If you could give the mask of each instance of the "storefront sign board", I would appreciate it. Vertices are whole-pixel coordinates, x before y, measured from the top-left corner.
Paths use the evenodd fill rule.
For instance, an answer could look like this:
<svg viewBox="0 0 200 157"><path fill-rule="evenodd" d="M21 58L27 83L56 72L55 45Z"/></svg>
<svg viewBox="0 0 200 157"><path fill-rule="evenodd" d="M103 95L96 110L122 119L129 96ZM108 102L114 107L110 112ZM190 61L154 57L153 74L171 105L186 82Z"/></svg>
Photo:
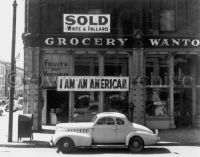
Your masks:
<svg viewBox="0 0 200 157"><path fill-rule="evenodd" d="M88 34L83 36L79 35L41 35L40 40L40 47L48 47L67 48L130 48L134 45L136 41L131 38L131 36L123 36L123 37L104 35L96 35Z"/></svg>
<svg viewBox="0 0 200 157"><path fill-rule="evenodd" d="M42 85L45 87L56 87L57 81L57 76L61 76L59 75L65 76L69 75L69 67L70 63L69 56L65 54L50 54L46 53L48 54L44 54L42 58L42 75L43 73L42 80Z"/></svg>
<svg viewBox="0 0 200 157"><path fill-rule="evenodd" d="M63 17L63 32L66 33L110 33L110 15L108 14L64 14Z"/></svg>
<svg viewBox="0 0 200 157"><path fill-rule="evenodd" d="M172 37L156 36L144 36L142 37L143 43L144 48L199 48L200 46L200 38L196 37Z"/></svg>
<svg viewBox="0 0 200 157"><path fill-rule="evenodd" d="M58 76L57 83L57 91L128 91L129 89L129 77L121 77L95 76Z"/></svg>
<svg viewBox="0 0 200 157"><path fill-rule="evenodd" d="M199 48L200 46L200 38L196 37L175 37L153 36L141 36L141 39L136 39L131 36L124 36L102 35L94 35L90 34L84 35L57 35L53 34L55 35L41 35L40 38L40 47L67 48L120 48L133 48L137 47L138 42L139 43L143 45L143 48Z"/></svg>

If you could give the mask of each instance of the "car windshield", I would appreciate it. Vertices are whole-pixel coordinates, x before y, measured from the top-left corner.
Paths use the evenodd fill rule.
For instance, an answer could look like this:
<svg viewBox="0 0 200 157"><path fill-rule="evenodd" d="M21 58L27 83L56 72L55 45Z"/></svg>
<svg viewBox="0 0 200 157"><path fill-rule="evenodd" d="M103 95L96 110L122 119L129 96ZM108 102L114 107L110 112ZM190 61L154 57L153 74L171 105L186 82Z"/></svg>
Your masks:
<svg viewBox="0 0 200 157"><path fill-rule="evenodd" d="M97 118L97 116L95 116L92 120L91 122L95 122Z"/></svg>

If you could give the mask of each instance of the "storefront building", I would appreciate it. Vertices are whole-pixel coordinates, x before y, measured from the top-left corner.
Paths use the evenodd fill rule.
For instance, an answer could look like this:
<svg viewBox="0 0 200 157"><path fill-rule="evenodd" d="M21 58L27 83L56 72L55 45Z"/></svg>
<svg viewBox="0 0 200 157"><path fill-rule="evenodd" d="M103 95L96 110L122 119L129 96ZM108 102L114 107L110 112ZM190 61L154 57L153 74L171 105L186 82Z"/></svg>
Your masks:
<svg viewBox="0 0 200 157"><path fill-rule="evenodd" d="M6 71L5 73L6 69L6 62L1 60L0 61L0 101L4 100L6 98L5 91L5 75Z"/></svg>
<svg viewBox="0 0 200 157"><path fill-rule="evenodd" d="M117 111L126 114L132 121L143 124L151 128L158 128L163 129L181 127L193 127L200 126L200 98L199 100L200 71L199 67L200 63L200 29L198 26L200 23L200 11L198 7L199 1L195 0L191 1L187 0L143 0L60 0L56 1L40 0L27 0L25 7L25 33L23 34L24 46L24 76L25 90L24 97L26 102L24 108L24 113L32 113L34 116L34 126L35 130L40 130L42 124L54 124L58 121L87 121L91 119L96 112ZM61 110L65 112L60 116L58 114ZM57 113L57 120L55 120L55 113Z"/></svg>

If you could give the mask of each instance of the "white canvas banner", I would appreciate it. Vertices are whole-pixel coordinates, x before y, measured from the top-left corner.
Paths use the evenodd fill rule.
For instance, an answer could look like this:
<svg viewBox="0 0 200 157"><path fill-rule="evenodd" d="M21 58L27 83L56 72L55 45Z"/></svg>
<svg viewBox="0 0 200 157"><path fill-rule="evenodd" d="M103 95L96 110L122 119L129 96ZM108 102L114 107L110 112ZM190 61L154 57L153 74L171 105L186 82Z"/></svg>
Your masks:
<svg viewBox="0 0 200 157"><path fill-rule="evenodd" d="M101 76L58 76L57 83L57 90L60 91L128 91L129 89L129 77L119 77Z"/></svg>

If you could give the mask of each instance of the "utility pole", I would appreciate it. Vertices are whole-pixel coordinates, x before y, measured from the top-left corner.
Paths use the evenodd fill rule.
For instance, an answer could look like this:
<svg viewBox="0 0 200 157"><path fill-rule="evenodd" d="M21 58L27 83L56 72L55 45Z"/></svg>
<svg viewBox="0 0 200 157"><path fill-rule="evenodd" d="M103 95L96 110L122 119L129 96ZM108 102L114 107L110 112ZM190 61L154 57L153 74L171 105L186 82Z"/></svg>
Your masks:
<svg viewBox="0 0 200 157"><path fill-rule="evenodd" d="M8 135L8 142L12 142L13 123L13 109L14 101L15 85L15 47L16 31L16 16L17 4L16 0L14 0L13 5L13 19L12 36L12 42L11 59L11 65L10 82L10 97L9 114L9 118Z"/></svg>

